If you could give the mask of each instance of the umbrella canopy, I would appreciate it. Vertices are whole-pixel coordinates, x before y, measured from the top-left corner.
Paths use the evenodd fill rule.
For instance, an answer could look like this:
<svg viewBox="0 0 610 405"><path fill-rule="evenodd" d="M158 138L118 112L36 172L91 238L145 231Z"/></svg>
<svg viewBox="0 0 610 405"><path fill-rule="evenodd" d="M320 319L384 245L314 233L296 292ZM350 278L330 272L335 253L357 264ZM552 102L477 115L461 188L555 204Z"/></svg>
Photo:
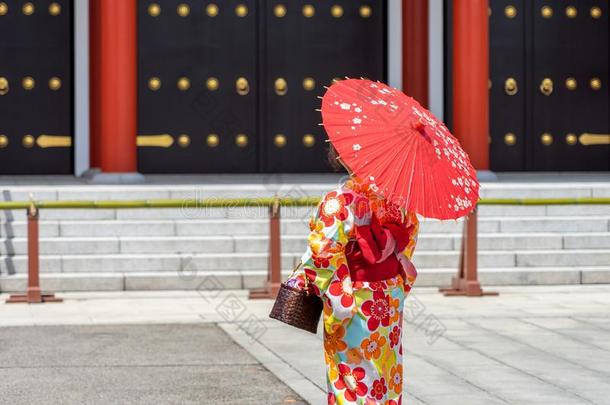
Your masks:
<svg viewBox="0 0 610 405"><path fill-rule="evenodd" d="M474 169L458 141L438 119L415 100L401 92L382 83L361 79L349 79L332 84L322 99L322 110L323 124L331 142L341 158L358 177L370 183L372 189L399 206L428 218L455 219L466 215L473 210L479 197L479 186Z"/></svg>

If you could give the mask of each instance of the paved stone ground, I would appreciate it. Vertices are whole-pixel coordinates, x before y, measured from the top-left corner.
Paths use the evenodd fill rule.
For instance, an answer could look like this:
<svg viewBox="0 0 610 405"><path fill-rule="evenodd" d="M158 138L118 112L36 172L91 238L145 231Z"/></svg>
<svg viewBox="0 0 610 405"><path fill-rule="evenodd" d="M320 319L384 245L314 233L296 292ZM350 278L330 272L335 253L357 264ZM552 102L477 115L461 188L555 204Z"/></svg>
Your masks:
<svg viewBox="0 0 610 405"><path fill-rule="evenodd" d="M223 402L203 401L198 403L275 403L243 400L242 395L256 395L258 386L266 387L263 393L277 395L278 401L298 399L291 391L277 383L258 363L274 374L306 401L312 404L324 404L324 371L320 336L300 331L266 318L272 301L248 301L245 291L81 293L64 294L66 303L28 306L0 304L0 391L15 397L29 391L35 400L52 395L66 395L82 384L88 385L96 395L116 395L110 398L100 397L104 403L126 403L121 395L157 395L156 403L183 403L218 394L224 386L235 389ZM610 285L584 286L497 288L501 296L479 298L443 297L432 289L416 288L406 306L405 374L408 405L458 404L462 405L493 404L610 404ZM215 323L250 354L236 355L238 349L227 339L219 343ZM85 325L71 329L11 328L16 325L71 325ZM34 378L44 385L39 391L26 390L23 384ZM57 340L66 335L81 341L71 348ZM183 397L173 397L164 388L175 384ZM33 349L35 340L56 349L48 351ZM104 367L76 368L84 359ZM165 364L165 368L132 366L138 364ZM187 365L194 359L199 360L200 368ZM142 326L102 326L114 324L138 324ZM53 370L56 361L65 366ZM114 339L103 328L114 331ZM96 390L99 386L107 387L108 391ZM153 326L169 322L172 326ZM3 368L8 364L22 368ZM240 379L245 371L247 383ZM41 335L44 330L57 332ZM231 369L232 361L240 366ZM167 379L167 386L158 383Z"/></svg>
<svg viewBox="0 0 610 405"><path fill-rule="evenodd" d="M306 404L297 395L279 380L214 324L174 324L170 325L106 325L11 327L0 328L0 403L7 404L224 404Z"/></svg>

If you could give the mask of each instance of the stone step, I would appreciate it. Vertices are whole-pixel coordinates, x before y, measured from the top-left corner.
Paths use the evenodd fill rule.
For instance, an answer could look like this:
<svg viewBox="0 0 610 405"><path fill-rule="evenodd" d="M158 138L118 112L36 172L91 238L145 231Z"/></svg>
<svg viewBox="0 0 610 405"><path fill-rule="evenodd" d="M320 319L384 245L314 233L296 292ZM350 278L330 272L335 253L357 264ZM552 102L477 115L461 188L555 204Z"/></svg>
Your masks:
<svg viewBox="0 0 610 405"><path fill-rule="evenodd" d="M124 236L197 236L214 235L223 236L246 235L267 235L269 225L268 219L244 219L148 219L126 220L109 219L91 220L40 220L40 236L45 237L101 237ZM513 233L542 232L565 233L598 232L610 232L610 216L554 216L552 217L481 217L478 222L479 234L494 233ZM462 233L463 221L442 221L425 219L420 222L420 235ZM26 222L22 220L0 221L0 238L24 237L27 235ZM300 235L304 237L309 232L308 219L282 218L281 223L282 233L288 235Z"/></svg>
<svg viewBox="0 0 610 405"><path fill-rule="evenodd" d="M79 291L165 290L194 290L207 291L223 289L245 289L262 287L266 278L266 272L262 270L244 270L242 271L210 271L198 273L154 272L77 273L43 273L40 278L42 290L46 292ZM610 283L610 267L605 266L597 267L576 267L488 268L479 268L479 278L485 290L493 292L493 286L508 285L542 285ZM415 287L437 287L448 286L456 270L440 268L420 269ZM0 292L23 292L27 284L26 274L0 275ZM284 272L282 278L286 278L290 272Z"/></svg>
<svg viewBox="0 0 610 405"><path fill-rule="evenodd" d="M557 216L535 217L501 217L483 218L479 219L480 224L486 221L497 221L498 225L497 232L560 232L564 233L585 232L610 232L610 216L575 216Z"/></svg>
<svg viewBox="0 0 610 405"><path fill-rule="evenodd" d="M269 225L268 219L219 219L197 220L121 220L109 219L107 220L41 220L39 224L41 237L93 237L146 236L152 235L161 236L194 236L213 235L224 236L248 234L261 235L268 233ZM23 221L0 222L0 237L25 237L27 233L27 223ZM308 231L308 225L301 220L285 219L281 222L283 232L303 233Z"/></svg>
<svg viewBox="0 0 610 405"><path fill-rule="evenodd" d="M557 232L561 233L586 232L610 232L610 216L606 215L579 216L573 215L571 216L491 216L487 217L483 216L478 218L478 229L479 233L514 233L537 232ZM422 219L420 222L420 234L433 233L457 233L462 232L463 226L463 222L461 219L457 221L442 221L430 219Z"/></svg>
<svg viewBox="0 0 610 405"><path fill-rule="evenodd" d="M478 268L479 280L483 286L520 285L547 285L570 284L603 284L610 283L610 266L577 266L573 267L516 267L494 268ZM428 268L418 270L416 286L426 287L449 286L452 278L457 274L455 270L443 268Z"/></svg>
<svg viewBox="0 0 610 405"><path fill-rule="evenodd" d="M60 237L40 238L39 247L41 254L64 255L168 253L185 253L189 254L208 253L259 253L268 251L268 235L215 236L144 236L98 237ZM480 251L533 250L584 249L610 249L610 233L582 233L578 234L540 233L507 233L505 234L480 234L478 240ZM461 234L423 234L418 237L417 253L433 251L455 251L461 248L462 238ZM0 239L0 255L27 255L27 238L16 238ZM302 252L308 247L305 235L283 235L281 248L287 252Z"/></svg>
<svg viewBox="0 0 610 405"><path fill-rule="evenodd" d="M280 196L297 198L312 196L320 196L338 185L339 175L325 182L309 184L301 184L279 183L274 180L257 184L249 183L247 179L242 179L241 183L231 184L201 184L179 185L166 184L158 185L141 184L127 185L119 185L43 186L36 185L28 186L3 186L3 192L2 196L4 200L21 201L29 200L30 193L38 200L134 200L157 199L252 198Z"/></svg>
<svg viewBox="0 0 610 405"><path fill-rule="evenodd" d="M7 200L28 200L30 192L38 199L57 200L156 199L179 198L247 197L270 196L277 194L283 196L320 196L335 187L343 177L341 174L307 175L237 175L230 179L226 176L204 177L188 179L184 175L159 179L158 184L115 185L67 184L50 184L43 178L33 179L32 184L9 184L3 180L2 197ZM546 179L529 180L526 173L519 173L517 178L508 181L504 180L497 182L482 182L480 196L486 198L559 198L610 197L610 184L607 177L601 174L595 179L577 179L573 173L565 177L555 174L549 174Z"/></svg>
<svg viewBox="0 0 610 405"><path fill-rule="evenodd" d="M195 254L181 253L114 254L68 255L40 255L40 267L42 273L97 273L149 271L153 272L172 271L177 273L194 272L248 270L265 270L267 266L267 253L199 253ZM573 249L569 250L553 250L481 251L478 256L479 266L483 268L594 266L607 266L610 262L610 249ZM414 264L419 269L439 268L456 269L459 262L459 251L423 251L415 253ZM27 255L0 257L0 274L27 273ZM283 253L282 258L282 266L286 269L292 268L301 256L301 252L296 253Z"/></svg>

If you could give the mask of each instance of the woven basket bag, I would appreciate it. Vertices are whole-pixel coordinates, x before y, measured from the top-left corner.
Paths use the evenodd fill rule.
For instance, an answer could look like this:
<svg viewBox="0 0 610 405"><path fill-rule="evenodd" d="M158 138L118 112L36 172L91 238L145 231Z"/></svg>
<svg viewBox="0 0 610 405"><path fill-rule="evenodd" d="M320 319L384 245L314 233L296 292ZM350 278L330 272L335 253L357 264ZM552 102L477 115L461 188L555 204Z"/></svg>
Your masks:
<svg viewBox="0 0 610 405"><path fill-rule="evenodd" d="M322 299L314 294L307 277L305 275L304 279L306 284L304 289L291 286L284 281L280 286L276 300L269 316L294 327L316 334L323 307ZM300 263L294 270L292 274L296 272L301 265Z"/></svg>

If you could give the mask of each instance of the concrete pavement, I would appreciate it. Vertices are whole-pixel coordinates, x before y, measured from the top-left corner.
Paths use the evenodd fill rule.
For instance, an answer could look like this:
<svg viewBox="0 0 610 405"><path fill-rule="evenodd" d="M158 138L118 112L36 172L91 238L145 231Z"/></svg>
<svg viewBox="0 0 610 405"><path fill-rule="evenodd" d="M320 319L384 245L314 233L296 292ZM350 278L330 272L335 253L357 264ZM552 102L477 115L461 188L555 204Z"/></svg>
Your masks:
<svg viewBox="0 0 610 405"><path fill-rule="evenodd" d="M73 325L0 328L2 346L0 353L0 403L9 404L127 404L306 404L295 393L282 383L213 323L199 324L129 325Z"/></svg>
<svg viewBox="0 0 610 405"><path fill-rule="evenodd" d="M591 286L499 287L500 297L468 298L444 298L433 289L417 288L406 303L405 375L408 404L608 404L610 396L610 285ZM154 324L174 324L177 329L188 324L218 325L254 359L253 367L260 363L310 404L324 404L324 370L320 335L309 334L266 318L272 301L248 301L245 291L65 293L65 303L27 306L0 304L0 334L3 346L12 345L15 338L5 338L8 325L138 325L152 335L159 334ZM213 345L202 349L224 358L225 352ZM141 360L153 358L166 347L143 354ZM177 356L172 364L185 364L188 358ZM38 356L32 363L53 360L52 353L48 359ZM194 386L195 391L202 390L202 386Z"/></svg>

